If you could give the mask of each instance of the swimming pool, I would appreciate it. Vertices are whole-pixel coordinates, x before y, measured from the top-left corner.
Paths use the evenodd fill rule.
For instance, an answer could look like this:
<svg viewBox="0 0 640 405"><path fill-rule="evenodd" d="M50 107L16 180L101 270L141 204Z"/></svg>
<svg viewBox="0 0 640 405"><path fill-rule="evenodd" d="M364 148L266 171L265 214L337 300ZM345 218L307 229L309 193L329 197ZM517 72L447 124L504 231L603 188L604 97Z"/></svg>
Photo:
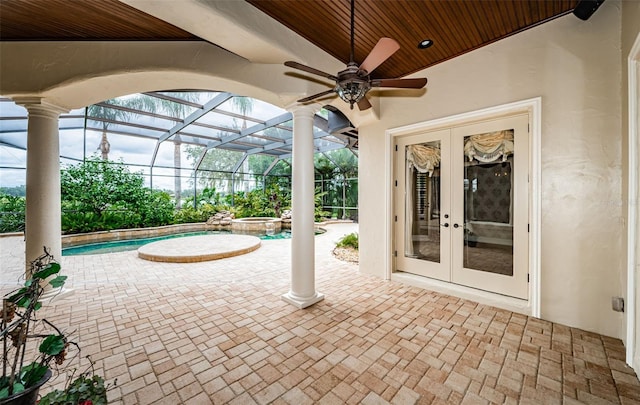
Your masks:
<svg viewBox="0 0 640 405"><path fill-rule="evenodd" d="M64 248L62 250L62 256L86 255L118 252L135 250L144 245L152 242L169 239L191 236L222 234L232 234L228 231L201 231L197 232L192 232L146 238L113 241L88 244ZM254 235L264 240L291 239L291 232L287 230L273 235Z"/></svg>

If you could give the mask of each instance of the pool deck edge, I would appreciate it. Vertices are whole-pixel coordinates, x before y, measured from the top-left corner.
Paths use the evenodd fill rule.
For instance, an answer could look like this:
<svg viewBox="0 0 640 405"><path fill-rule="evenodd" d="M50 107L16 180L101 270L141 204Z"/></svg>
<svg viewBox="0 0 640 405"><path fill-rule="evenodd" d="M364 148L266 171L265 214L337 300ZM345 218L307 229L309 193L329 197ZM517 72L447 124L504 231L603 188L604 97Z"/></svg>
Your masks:
<svg viewBox="0 0 640 405"><path fill-rule="evenodd" d="M139 248L137 252L139 258L150 261L158 262L179 263L191 263L215 260L236 256L243 255L254 251L261 247L261 241L258 237L243 235L209 235L201 236L187 237L150 243ZM171 245L171 249L166 248Z"/></svg>

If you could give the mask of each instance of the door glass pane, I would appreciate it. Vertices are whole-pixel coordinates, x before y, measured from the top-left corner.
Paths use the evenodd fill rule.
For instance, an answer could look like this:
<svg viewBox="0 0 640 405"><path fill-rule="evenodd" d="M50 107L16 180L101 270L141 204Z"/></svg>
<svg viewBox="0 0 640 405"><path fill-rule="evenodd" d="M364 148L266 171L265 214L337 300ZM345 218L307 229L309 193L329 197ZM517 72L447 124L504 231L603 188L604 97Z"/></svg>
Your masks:
<svg viewBox="0 0 640 405"><path fill-rule="evenodd" d="M514 159L513 148L513 130L502 131L466 136L464 142L465 165L464 172L464 245L463 264L465 268L506 275L513 276L513 182L512 170Z"/></svg>
<svg viewBox="0 0 640 405"><path fill-rule="evenodd" d="M439 140L425 143L406 146L405 151L406 160L405 209L405 256L440 263L440 198L441 194L440 167L441 145Z"/></svg>

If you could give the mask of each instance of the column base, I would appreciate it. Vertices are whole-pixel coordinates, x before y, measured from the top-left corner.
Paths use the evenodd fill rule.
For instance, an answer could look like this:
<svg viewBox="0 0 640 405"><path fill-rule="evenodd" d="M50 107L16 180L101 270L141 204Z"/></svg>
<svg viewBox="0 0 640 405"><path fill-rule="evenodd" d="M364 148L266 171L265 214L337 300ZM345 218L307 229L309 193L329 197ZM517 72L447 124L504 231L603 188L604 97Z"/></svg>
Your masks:
<svg viewBox="0 0 640 405"><path fill-rule="evenodd" d="M289 293L282 295L282 299L286 302L297 307L298 309L302 309L310 306L324 299L324 294L316 292L315 295L309 298L302 298L294 296L289 291Z"/></svg>

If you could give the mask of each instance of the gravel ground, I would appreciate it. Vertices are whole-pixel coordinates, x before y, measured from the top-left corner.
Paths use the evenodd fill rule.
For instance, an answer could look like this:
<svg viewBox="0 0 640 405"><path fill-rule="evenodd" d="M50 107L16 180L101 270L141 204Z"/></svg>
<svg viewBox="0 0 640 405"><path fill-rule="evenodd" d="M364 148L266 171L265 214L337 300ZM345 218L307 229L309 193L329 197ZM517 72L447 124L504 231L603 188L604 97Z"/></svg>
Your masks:
<svg viewBox="0 0 640 405"><path fill-rule="evenodd" d="M338 259L347 262L358 263L359 261L358 250L352 248L342 247L336 247L333 251L333 255Z"/></svg>

